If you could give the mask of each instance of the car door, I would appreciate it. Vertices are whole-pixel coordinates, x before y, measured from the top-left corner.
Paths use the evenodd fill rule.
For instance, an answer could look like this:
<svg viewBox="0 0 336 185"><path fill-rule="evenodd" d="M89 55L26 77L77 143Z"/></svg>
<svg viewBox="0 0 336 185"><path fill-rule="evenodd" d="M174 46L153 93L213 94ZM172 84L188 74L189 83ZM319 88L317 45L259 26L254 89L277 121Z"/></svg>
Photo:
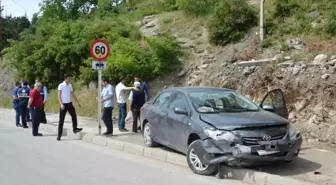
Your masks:
<svg viewBox="0 0 336 185"><path fill-rule="evenodd" d="M173 92L169 91L161 93L158 97L157 97L149 111L150 111L149 119L151 124L151 133L153 137L153 139L161 144L166 145L168 144L168 137L167 139L165 135L165 131L166 125L165 125L167 114L168 116L167 107L171 99L171 96Z"/></svg>
<svg viewBox="0 0 336 185"><path fill-rule="evenodd" d="M277 89L270 91L263 99L260 105L260 107L264 109L265 110L272 112L287 119L289 114L287 109L285 100L283 92L281 89Z"/></svg>
<svg viewBox="0 0 336 185"><path fill-rule="evenodd" d="M168 112L167 125L168 123L167 131L167 135L170 139L170 147L175 149L176 150L184 153L186 148L188 135L189 124L191 124L190 115L191 110L188 102L186 97L183 93L179 92L178 92L174 94L170 103L168 106L169 114ZM180 108L185 109L188 114L189 115L180 114L176 114L174 110L174 108Z"/></svg>

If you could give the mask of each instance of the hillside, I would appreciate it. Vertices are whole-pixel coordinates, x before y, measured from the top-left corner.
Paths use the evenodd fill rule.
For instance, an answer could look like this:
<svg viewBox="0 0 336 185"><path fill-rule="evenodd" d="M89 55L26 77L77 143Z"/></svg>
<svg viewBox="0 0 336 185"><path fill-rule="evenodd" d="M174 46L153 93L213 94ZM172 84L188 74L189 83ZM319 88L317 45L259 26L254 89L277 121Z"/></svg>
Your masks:
<svg viewBox="0 0 336 185"><path fill-rule="evenodd" d="M31 83L37 75L52 88L60 82L62 73L71 73L75 75L77 92L84 107L79 110L79 115L96 116L95 98L97 91L92 82L89 88L84 87L91 81L95 82L97 74L90 69L90 61L88 47L91 41L98 37L103 37L111 43L112 52L104 75L115 82L119 76L127 76L130 82L134 75L140 75L144 80L149 81L152 96L162 89L171 86L189 86L205 85L234 88L258 102L270 89L279 88L284 90L290 113L290 118L306 136L305 138L311 142L317 141L330 144L336 144L336 131L335 93L336 46L336 13L336 0L309 1L295 0L278 1L274 0L266 0L265 16L266 39L260 43L258 32L258 0L249 1L239 0L164 0L156 1L138 0L112 7L105 4L96 4L96 11L81 12L64 9L67 14L54 8L57 4L46 5L45 12L31 28L23 33L20 40L11 43L11 47L5 49L5 64L22 72L18 77L28 79ZM55 91L51 91L48 111L58 112ZM272 61L261 64L252 62L247 65L239 65L240 61L275 57ZM0 102L8 102L2 97ZM12 65L20 61L20 65Z"/></svg>

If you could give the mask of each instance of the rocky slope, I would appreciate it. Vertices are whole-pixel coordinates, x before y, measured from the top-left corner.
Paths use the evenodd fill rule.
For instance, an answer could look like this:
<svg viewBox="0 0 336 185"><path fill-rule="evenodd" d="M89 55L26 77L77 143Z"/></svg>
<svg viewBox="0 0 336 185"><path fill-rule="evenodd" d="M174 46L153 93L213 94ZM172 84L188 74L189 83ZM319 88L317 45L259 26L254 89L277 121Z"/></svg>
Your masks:
<svg viewBox="0 0 336 185"><path fill-rule="evenodd" d="M335 74L336 68L336 56L321 54L310 60L305 57L291 57L284 54L279 54L279 48L271 48L260 52L259 48L258 35L256 35L256 29L250 31L242 42L235 44L231 44L224 47L213 47L208 44L206 31L203 26L198 26L199 32L196 38L191 34L184 34L190 30L176 29L172 26L170 29L171 34L176 37L188 57L183 59L183 67L177 70L170 75L159 78L150 83L152 95L156 94L160 89L172 86L213 86L230 88L235 89L257 102L272 89L280 88L284 91L287 104L290 114L290 120L297 125L298 129L304 133L306 141L311 142L321 142L331 144L336 144L336 119L335 102L336 78ZM146 17L142 22L138 24L145 35L150 36L160 36L160 19L164 19L159 15ZM291 39L286 42L287 46L296 50L301 50L307 45L300 39ZM245 65L238 65L238 61L254 59L259 59L262 58L273 58L269 62L249 63ZM179 17L173 20L178 22Z"/></svg>

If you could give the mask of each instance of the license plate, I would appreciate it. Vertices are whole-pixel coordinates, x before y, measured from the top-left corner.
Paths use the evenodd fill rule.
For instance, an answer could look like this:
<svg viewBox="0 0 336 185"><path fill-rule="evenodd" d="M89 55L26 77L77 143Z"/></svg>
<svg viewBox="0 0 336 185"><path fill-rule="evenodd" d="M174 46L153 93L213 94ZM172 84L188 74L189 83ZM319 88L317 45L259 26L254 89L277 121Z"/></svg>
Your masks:
<svg viewBox="0 0 336 185"><path fill-rule="evenodd" d="M258 150L257 153L262 156L267 155L276 154L274 153L278 153L281 151L270 151L262 150Z"/></svg>

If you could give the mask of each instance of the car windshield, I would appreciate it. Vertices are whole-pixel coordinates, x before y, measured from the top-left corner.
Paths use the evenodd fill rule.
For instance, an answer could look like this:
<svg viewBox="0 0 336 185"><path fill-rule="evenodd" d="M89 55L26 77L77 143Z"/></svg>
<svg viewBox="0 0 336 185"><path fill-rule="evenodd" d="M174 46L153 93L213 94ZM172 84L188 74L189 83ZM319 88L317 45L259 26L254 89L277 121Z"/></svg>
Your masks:
<svg viewBox="0 0 336 185"><path fill-rule="evenodd" d="M196 110L201 113L208 113L231 112L239 112L258 111L260 110L258 106L248 99L240 94L240 93L232 91L217 90L205 91L207 90L203 91L195 92L190 92L189 95L193 105Z"/></svg>

